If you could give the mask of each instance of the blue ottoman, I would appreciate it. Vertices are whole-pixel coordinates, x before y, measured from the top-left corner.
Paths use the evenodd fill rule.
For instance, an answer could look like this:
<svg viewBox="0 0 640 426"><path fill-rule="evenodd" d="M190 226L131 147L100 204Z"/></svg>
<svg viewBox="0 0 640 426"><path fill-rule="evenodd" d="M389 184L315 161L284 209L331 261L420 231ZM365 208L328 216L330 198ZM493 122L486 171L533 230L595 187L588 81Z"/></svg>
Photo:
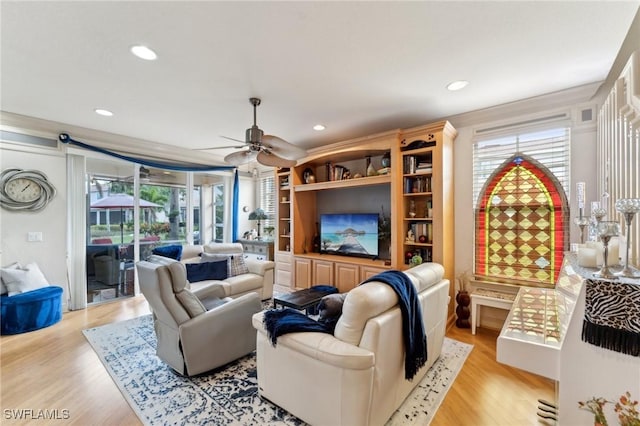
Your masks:
<svg viewBox="0 0 640 426"><path fill-rule="evenodd" d="M63 288L56 286L49 286L12 296L4 295L0 297L1 312L0 317L1 335L17 334L37 330L54 324L60 321L62 317L62 300Z"/></svg>

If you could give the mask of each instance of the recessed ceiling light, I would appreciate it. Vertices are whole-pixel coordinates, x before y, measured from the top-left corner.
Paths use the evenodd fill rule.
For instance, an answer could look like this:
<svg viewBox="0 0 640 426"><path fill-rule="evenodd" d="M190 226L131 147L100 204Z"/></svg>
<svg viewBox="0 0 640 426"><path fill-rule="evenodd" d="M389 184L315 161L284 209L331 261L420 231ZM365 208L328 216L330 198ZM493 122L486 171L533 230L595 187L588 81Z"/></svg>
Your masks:
<svg viewBox="0 0 640 426"><path fill-rule="evenodd" d="M453 91L461 90L469 84L469 82L464 80L457 80L459 81L454 81L448 84L447 87L448 90Z"/></svg>
<svg viewBox="0 0 640 426"><path fill-rule="evenodd" d="M130 48L130 52L139 58L150 61L157 59L157 54L153 50L146 46L142 45L135 45Z"/></svg>
<svg viewBox="0 0 640 426"><path fill-rule="evenodd" d="M321 124L318 124L314 126L313 125L313 129L317 131L322 131L326 129L326 127L325 126Z"/></svg>
<svg viewBox="0 0 640 426"><path fill-rule="evenodd" d="M96 108L94 111L96 112L94 113L104 116L109 116L107 117L113 116L113 112L110 111L105 109Z"/></svg>

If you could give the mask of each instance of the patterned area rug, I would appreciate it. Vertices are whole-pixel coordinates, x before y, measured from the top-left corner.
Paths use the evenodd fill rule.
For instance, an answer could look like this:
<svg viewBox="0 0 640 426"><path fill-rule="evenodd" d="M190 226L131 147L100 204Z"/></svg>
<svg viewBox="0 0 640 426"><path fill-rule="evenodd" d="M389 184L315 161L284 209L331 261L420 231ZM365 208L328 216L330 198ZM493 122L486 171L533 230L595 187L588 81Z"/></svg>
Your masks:
<svg viewBox="0 0 640 426"><path fill-rule="evenodd" d="M156 340L151 316L147 315L134 319L85 330L83 332L130 405L145 425L306 425L302 421L268 401L261 399L258 394L255 355L251 354L218 370L188 379L176 373L155 355ZM428 425L464 363L473 346L445 337L442 354L422 381L388 422L387 426L412 425Z"/></svg>

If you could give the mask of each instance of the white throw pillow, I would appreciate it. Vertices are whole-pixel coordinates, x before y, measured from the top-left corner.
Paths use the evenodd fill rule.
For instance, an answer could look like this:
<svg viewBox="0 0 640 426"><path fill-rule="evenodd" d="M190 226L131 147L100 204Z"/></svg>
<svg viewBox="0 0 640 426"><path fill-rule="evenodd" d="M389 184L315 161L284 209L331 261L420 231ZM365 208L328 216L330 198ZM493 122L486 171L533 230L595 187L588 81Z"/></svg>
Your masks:
<svg viewBox="0 0 640 426"><path fill-rule="evenodd" d="M49 286L49 284L47 280L36 263L32 262L19 269L2 269L2 278L8 290L9 297L11 296Z"/></svg>
<svg viewBox="0 0 640 426"><path fill-rule="evenodd" d="M0 268L0 294L4 294L8 293L8 289L5 285L5 280L4 282L2 271L5 269L20 269L21 267L19 263L18 262L14 262L14 263L4 268Z"/></svg>

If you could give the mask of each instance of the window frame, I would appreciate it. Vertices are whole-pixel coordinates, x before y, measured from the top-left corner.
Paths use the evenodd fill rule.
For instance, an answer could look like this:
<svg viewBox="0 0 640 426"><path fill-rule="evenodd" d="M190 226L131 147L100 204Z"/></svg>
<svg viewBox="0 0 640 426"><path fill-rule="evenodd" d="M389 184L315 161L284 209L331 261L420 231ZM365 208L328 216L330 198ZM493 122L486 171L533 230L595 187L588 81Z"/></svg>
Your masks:
<svg viewBox="0 0 640 426"><path fill-rule="evenodd" d="M267 215L267 219L262 222L262 229L273 227L275 230L276 214L276 181L274 173L262 173L258 180L258 205L265 213Z"/></svg>
<svg viewBox="0 0 640 426"><path fill-rule="evenodd" d="M224 182L212 184L211 186L212 196L212 241L217 242L224 242L225 227L225 223L224 219L225 215L225 186ZM216 188L220 188L220 199L216 200ZM220 209L220 215L222 218L220 222L217 221L217 210ZM220 235L217 235L219 231Z"/></svg>
<svg viewBox="0 0 640 426"><path fill-rule="evenodd" d="M503 132L474 140L473 147L473 189L474 235L473 270L477 280L520 285L548 287L553 286L560 270L562 256L569 247L570 212L569 207L571 136L571 126L566 123L551 123L544 127L537 127L514 129L510 132ZM553 217L553 226L560 225L560 229L552 228L550 237L562 239L553 243L548 259L552 265L552 282L533 279L497 276L489 272L492 262L488 260L487 249L479 246L487 235L479 228L487 224L478 216L487 212L491 202L485 198L491 195L486 192L494 190L497 177L514 168L513 161L516 156L524 157L538 178L544 177L542 186L559 195L554 199L551 213ZM487 266L484 270L478 266L485 259L478 259L481 255L487 257ZM541 141L534 138L546 134L550 136Z"/></svg>

